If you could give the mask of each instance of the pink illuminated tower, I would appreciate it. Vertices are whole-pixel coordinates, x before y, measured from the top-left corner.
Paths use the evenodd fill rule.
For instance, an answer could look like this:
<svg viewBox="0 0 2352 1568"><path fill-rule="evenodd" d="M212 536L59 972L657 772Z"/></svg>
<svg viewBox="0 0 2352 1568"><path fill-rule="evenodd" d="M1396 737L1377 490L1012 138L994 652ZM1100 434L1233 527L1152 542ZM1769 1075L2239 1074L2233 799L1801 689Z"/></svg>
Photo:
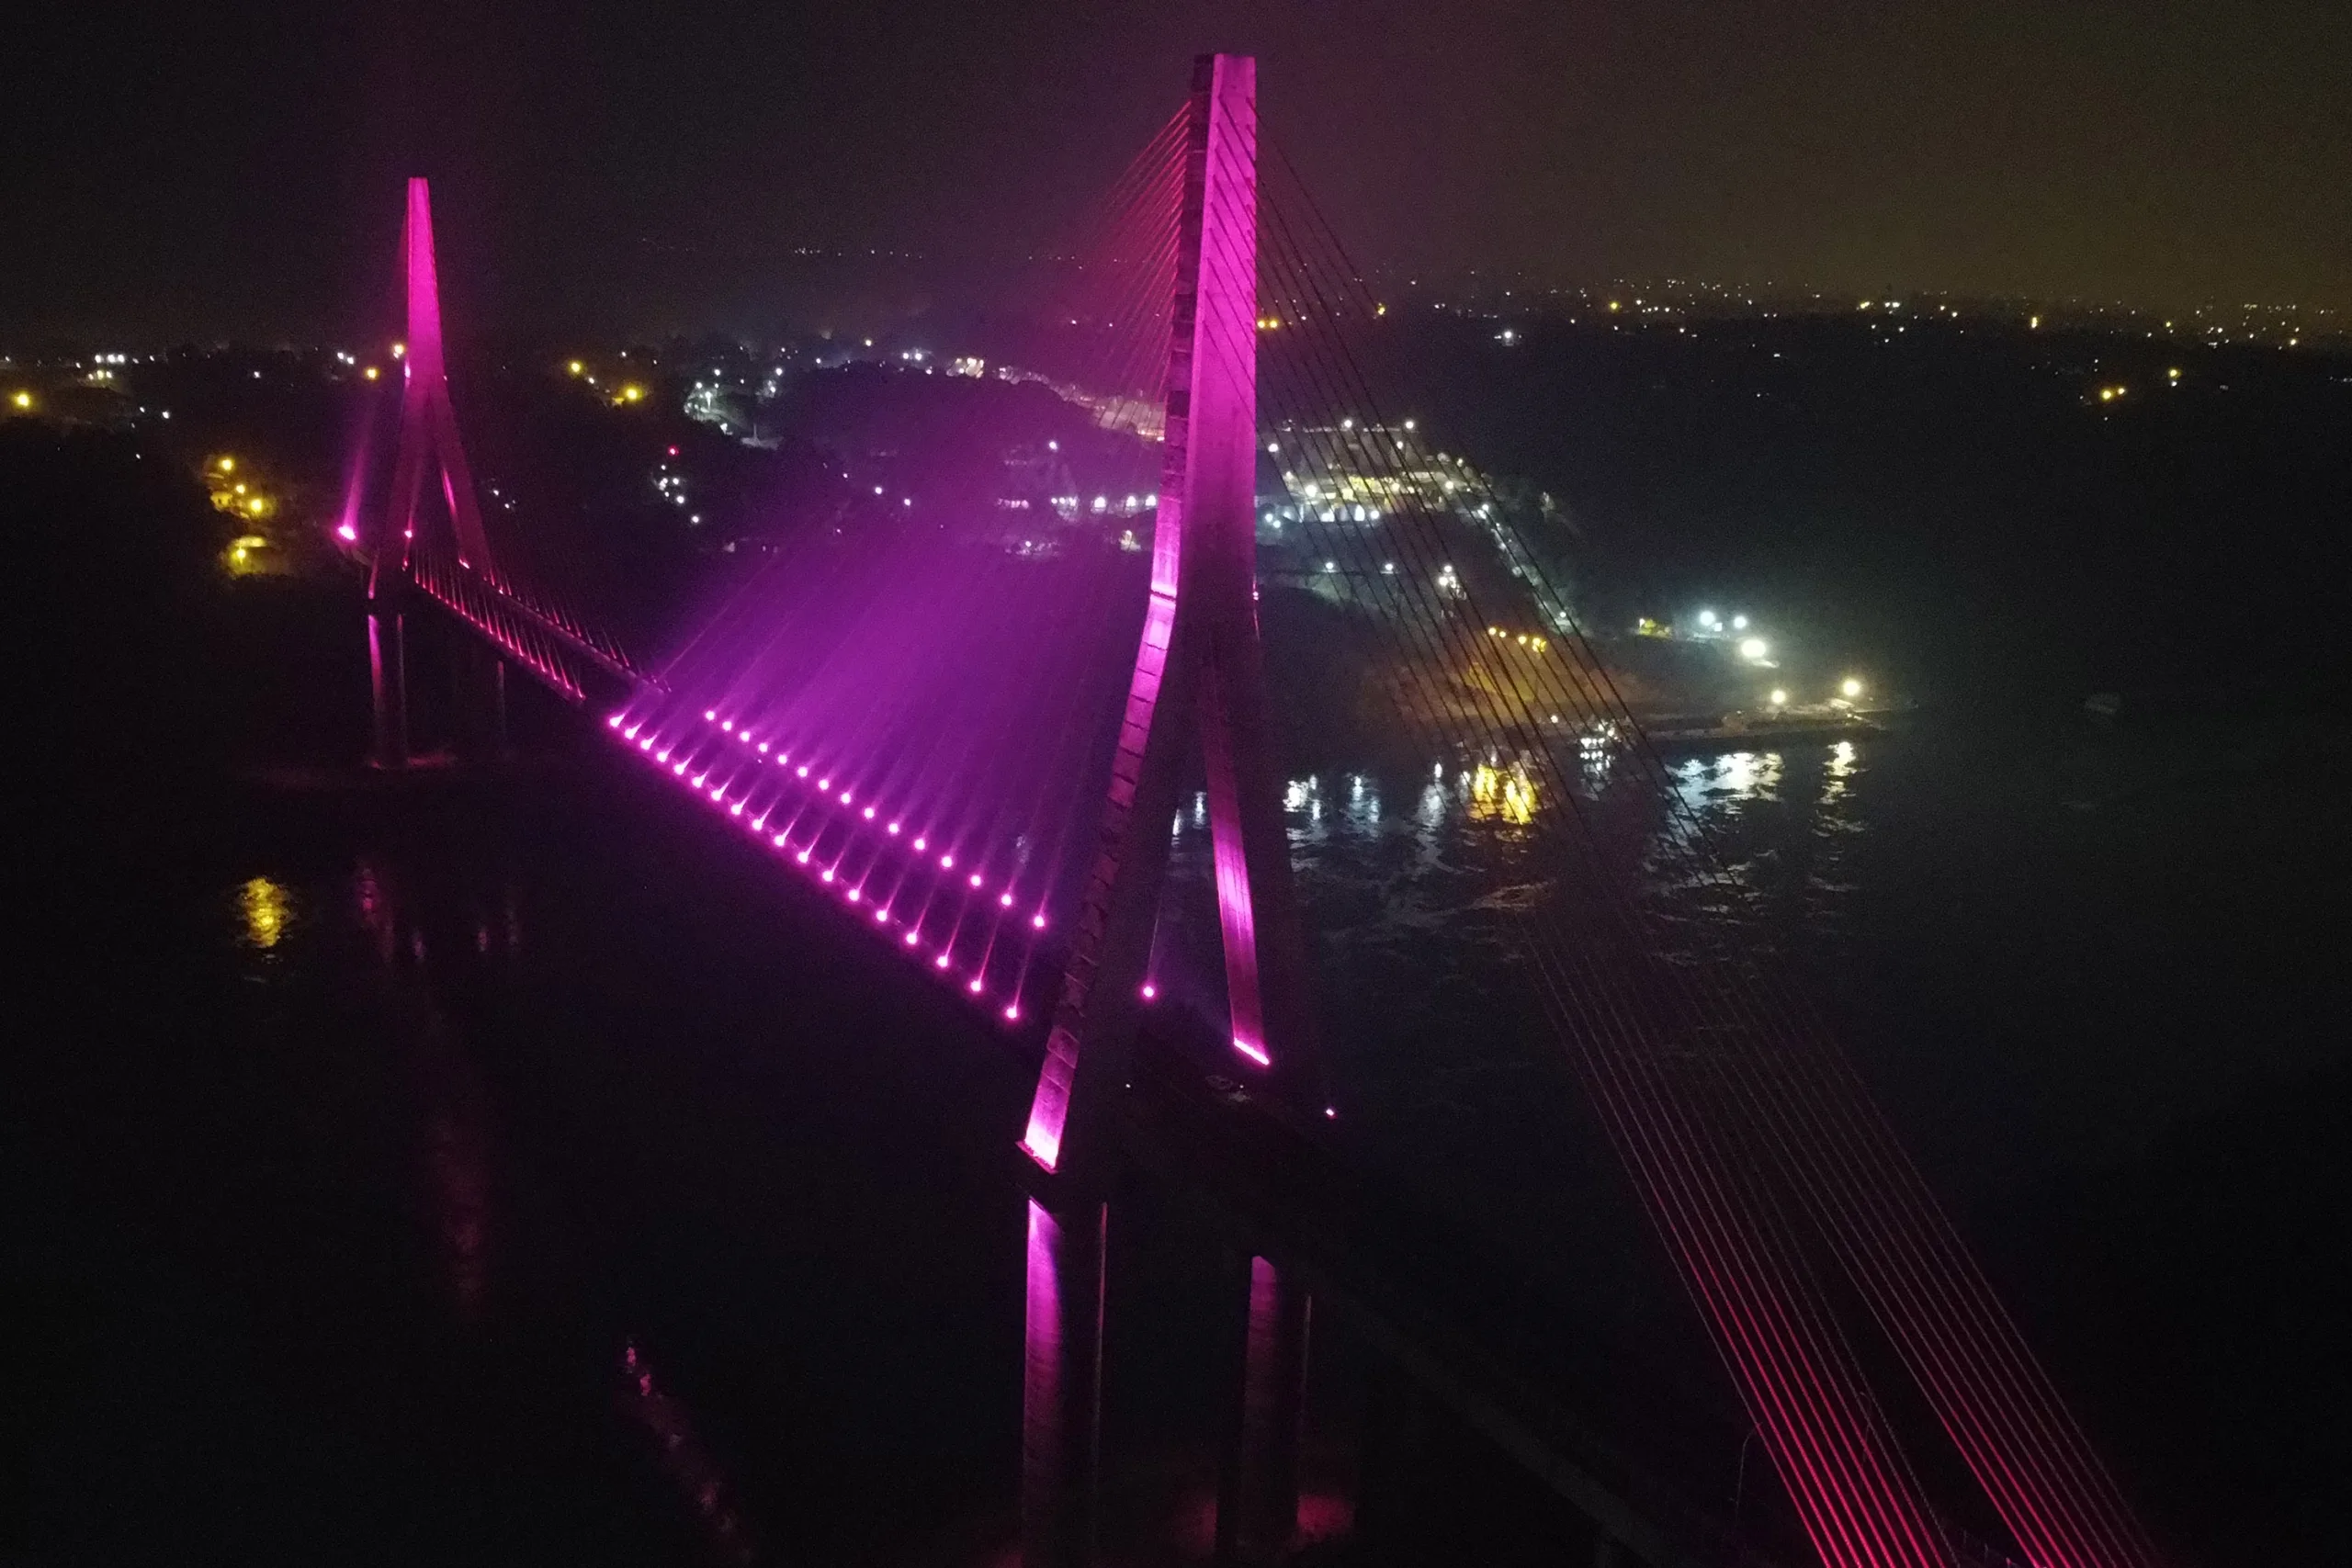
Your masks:
<svg viewBox="0 0 2352 1568"><path fill-rule="evenodd" d="M1121 1082L1138 1016L1150 937L1188 745L1197 736L1205 769L1235 1066L1303 1101L1315 1088L1317 1066L1280 804L1280 779L1272 757L1254 594L1256 418L1257 223L1255 60L1218 54L1199 60L1193 78L1165 399L1165 461L1155 521L1149 599L1120 732L1096 862L1088 882L1023 1146L1048 1172L1084 1163L1100 1084Z"/></svg>
<svg viewBox="0 0 2352 1568"><path fill-rule="evenodd" d="M1165 452L1155 521L1148 602L1114 755L1104 818L1022 1145L1048 1179L1031 1208L1027 1380L1024 1390L1023 1551L1026 1568L1074 1568L1091 1560L1102 1328L1103 1197L1114 1156L1108 1117L1130 1060L1187 748L1196 737L1204 763L1229 1010L1228 1037L1236 1071L1271 1085L1294 1104L1322 1104L1276 770L1271 750L1254 591L1258 206L1255 60L1220 53L1194 62L1164 398ZM1221 1549L1272 1556L1289 1542L1297 1512L1296 1455L1309 1305L1305 1294L1264 1258L1253 1258L1234 1305L1248 1314L1228 1483L1220 1486L1217 1529Z"/></svg>
<svg viewBox="0 0 2352 1568"><path fill-rule="evenodd" d="M436 473L455 538L458 559L493 583L499 581L447 390L428 183L413 176L407 185L402 245L406 309L400 432L391 491L368 546L372 552L368 594L375 761L379 767L402 767L408 756L402 594L409 575L428 467Z"/></svg>

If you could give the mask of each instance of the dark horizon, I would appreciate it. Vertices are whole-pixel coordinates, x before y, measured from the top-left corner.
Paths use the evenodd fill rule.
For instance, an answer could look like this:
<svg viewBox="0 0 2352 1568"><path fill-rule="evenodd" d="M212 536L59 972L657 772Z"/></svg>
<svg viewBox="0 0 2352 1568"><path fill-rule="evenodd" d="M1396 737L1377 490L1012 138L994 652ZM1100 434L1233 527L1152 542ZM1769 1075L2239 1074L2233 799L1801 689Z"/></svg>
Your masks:
<svg viewBox="0 0 2352 1568"><path fill-rule="evenodd" d="M629 336L806 324L825 310L902 314L933 292L923 278L847 299L792 254L803 249L1008 256L1054 241L1178 101L1190 55L1211 46L1261 53L1268 127L1366 266L1406 273L1523 272L1546 283L1677 276L1825 290L2352 309L2352 38L2320 7L2274 0L2143 18L2047 15L2014 0L1813 15L1675 4L1634 18L1568 9L1474 15L1385 3L1351 12L1346 28L1321 6L1192 6L1133 16L1042 0L979 9L910 5L886 16L722 8L372 6L355 17L257 0L227 17L99 5L33 21L9 92L24 127L0 188L20 242L0 257L0 316L13 337L149 345L192 340L337 341L381 313L404 174L434 177L456 312L508 332Z"/></svg>

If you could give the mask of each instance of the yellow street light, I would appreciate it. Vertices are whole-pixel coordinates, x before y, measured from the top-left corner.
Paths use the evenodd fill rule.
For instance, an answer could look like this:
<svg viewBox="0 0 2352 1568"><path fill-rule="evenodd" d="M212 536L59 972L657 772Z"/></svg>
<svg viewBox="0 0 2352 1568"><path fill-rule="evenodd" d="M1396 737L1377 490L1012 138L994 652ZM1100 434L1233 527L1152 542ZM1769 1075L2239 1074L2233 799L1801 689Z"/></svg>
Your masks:
<svg viewBox="0 0 2352 1568"><path fill-rule="evenodd" d="M366 367L364 371L364 376L367 380L373 381L379 378L379 371L378 367L372 365Z"/></svg>
<svg viewBox="0 0 2352 1568"><path fill-rule="evenodd" d="M396 342L390 345L390 355L395 358L400 358L404 356L406 350L405 343Z"/></svg>
<svg viewBox="0 0 2352 1568"><path fill-rule="evenodd" d="M34 399L29 391L20 389L13 394L11 400L14 407L19 411L29 411L33 406Z"/></svg>
<svg viewBox="0 0 2352 1568"><path fill-rule="evenodd" d="M222 457L218 461L218 468L223 473L234 472L235 461L232 457Z"/></svg>
<svg viewBox="0 0 2352 1568"><path fill-rule="evenodd" d="M1841 682L1841 694L1849 699L1859 698L1862 694L1864 689L1863 682L1856 678L1849 677Z"/></svg>
<svg viewBox="0 0 2352 1568"><path fill-rule="evenodd" d="M567 366L568 373L575 378L582 375L584 371L584 366L582 361L575 359L570 361Z"/></svg>
<svg viewBox="0 0 2352 1568"><path fill-rule="evenodd" d="M1785 690L1776 688L1770 692L1769 700L1771 705L1775 707L1784 706L1788 699Z"/></svg>

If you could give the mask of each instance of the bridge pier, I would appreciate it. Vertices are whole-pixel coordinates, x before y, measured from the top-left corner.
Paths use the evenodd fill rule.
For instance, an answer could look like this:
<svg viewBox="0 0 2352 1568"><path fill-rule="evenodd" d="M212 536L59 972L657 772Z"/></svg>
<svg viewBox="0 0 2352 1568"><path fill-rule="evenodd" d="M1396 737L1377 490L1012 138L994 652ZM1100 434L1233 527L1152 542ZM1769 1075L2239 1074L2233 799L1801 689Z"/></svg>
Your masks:
<svg viewBox="0 0 2352 1568"><path fill-rule="evenodd" d="M1265 1258L1252 1256L1237 1268L1238 1328L1228 1363L1230 1404L1220 1469L1216 1536L1216 1559L1222 1563L1258 1563L1277 1561L1296 1534L1311 1300L1295 1279Z"/></svg>
<svg viewBox="0 0 2352 1568"><path fill-rule="evenodd" d="M464 638L454 647L456 698L452 717L453 737L459 757L469 762L497 761L506 756L509 750L506 682L508 662L492 649Z"/></svg>
<svg viewBox="0 0 2352 1568"><path fill-rule="evenodd" d="M368 602L368 625L373 726L371 763L379 769L398 770L407 767L411 755L407 689L405 618L394 599L372 596Z"/></svg>
<svg viewBox="0 0 2352 1568"><path fill-rule="evenodd" d="M1034 1196L1027 1201L1026 1277L1021 1514L1022 1568L1092 1568L1097 1538L1106 1205L1093 1197L1052 1201Z"/></svg>

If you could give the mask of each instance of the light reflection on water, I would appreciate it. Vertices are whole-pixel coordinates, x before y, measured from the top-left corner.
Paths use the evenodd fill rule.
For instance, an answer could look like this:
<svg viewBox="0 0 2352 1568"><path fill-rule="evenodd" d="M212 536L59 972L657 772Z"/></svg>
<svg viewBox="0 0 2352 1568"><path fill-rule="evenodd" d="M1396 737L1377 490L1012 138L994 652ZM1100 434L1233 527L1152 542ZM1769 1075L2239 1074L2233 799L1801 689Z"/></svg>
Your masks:
<svg viewBox="0 0 2352 1568"><path fill-rule="evenodd" d="M1569 808L1600 823L1609 862L1633 870L1638 896L1668 944L1719 941L1736 933L1752 948L1816 948L1842 942L1858 891L1847 858L1870 828L1869 740L1676 758L1667 763L1668 811L1615 746L1589 747L1571 765L1575 803L1563 802L1554 775L1505 753L1431 763L1425 773L1329 771L1285 781L1284 818L1314 955L1316 998L1340 1087L1368 1101L1373 1115L1452 1123L1465 1140L1490 1136L1536 1080L1564 1081L1562 1057L1531 1010L1514 913L1547 908L1591 877L1561 829L1576 830ZM1171 852L1173 887L1160 940L1201 982L1189 999L1206 1016L1221 1007L1204 798L1195 796L1180 818ZM1695 877L1684 866L1692 836L1704 835L1723 871Z"/></svg>
<svg viewBox="0 0 2352 1568"><path fill-rule="evenodd" d="M1466 767L1435 763L1424 779L1405 780L1365 773L1334 773L1290 779L1284 786L1284 812L1293 857L1311 918L1327 932L1357 939L1373 934L1357 908L1318 909L1332 890L1375 881L1387 894L1383 916L1436 897L1468 903L1560 874L1565 852L1543 833L1560 808L1539 769L1498 754ZM1672 809L1648 827L1638 856L1645 895L1668 898L1695 886L1674 863L1695 833L1711 840L1736 888L1811 893L1810 918L1835 917L1839 896L1851 890L1839 861L1842 845L1868 829L1864 747L1849 739L1830 744L1687 757L1668 764ZM1177 825L1176 868L1180 877L1199 872L1207 820L1205 795L1196 795ZM1605 801L1623 757L1613 747L1594 747L1580 758L1577 795Z"/></svg>
<svg viewBox="0 0 2352 1568"><path fill-rule="evenodd" d="M242 940L246 946L266 952L277 946L298 919L296 897L289 889L266 876L255 875L236 888L233 896L238 916L243 926Z"/></svg>

